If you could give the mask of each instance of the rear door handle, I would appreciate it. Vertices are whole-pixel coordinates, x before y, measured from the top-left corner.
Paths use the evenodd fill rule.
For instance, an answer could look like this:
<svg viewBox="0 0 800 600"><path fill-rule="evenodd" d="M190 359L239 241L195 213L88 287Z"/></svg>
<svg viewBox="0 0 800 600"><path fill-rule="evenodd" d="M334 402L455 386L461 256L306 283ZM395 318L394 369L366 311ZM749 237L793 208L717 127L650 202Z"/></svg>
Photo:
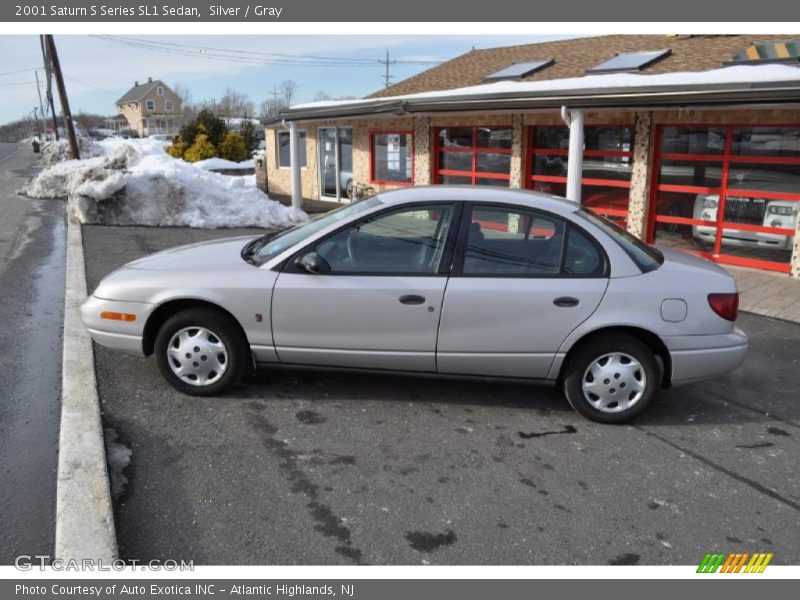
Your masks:
<svg viewBox="0 0 800 600"><path fill-rule="evenodd" d="M560 307L574 307L579 305L579 299L572 297L566 296L562 296L564 297L559 297L553 300L553 305Z"/></svg>
<svg viewBox="0 0 800 600"><path fill-rule="evenodd" d="M402 304L411 305L419 305L425 303L426 299L425 297L418 295L404 295L399 298L399 300Z"/></svg>

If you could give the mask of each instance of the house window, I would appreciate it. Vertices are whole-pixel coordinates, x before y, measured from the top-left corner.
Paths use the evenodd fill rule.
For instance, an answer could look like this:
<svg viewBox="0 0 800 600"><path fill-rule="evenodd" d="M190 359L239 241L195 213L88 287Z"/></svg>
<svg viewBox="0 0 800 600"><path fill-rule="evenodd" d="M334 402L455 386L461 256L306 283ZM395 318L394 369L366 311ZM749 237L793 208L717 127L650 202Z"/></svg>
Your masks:
<svg viewBox="0 0 800 600"><path fill-rule="evenodd" d="M582 203L584 207L616 221L624 227L628 212L628 204L633 158L633 146L634 132L631 126L615 126L589 125L584 128L584 146L582 180ZM528 185L531 189L561 196L566 196L566 187L569 145L569 129L563 126L539 126L530 128L528 158L529 179Z"/></svg>
<svg viewBox="0 0 800 600"><path fill-rule="evenodd" d="M158 86L157 89L157 95L160 96L164 96L164 88L160 86Z"/></svg>
<svg viewBox="0 0 800 600"><path fill-rule="evenodd" d="M281 168L288 168L291 166L290 143L290 131L277 131L277 152L278 166ZM302 169L307 166L306 151L306 131L298 131L299 145L300 165Z"/></svg>
<svg viewBox="0 0 800 600"><path fill-rule="evenodd" d="M168 112L172 112L173 110L173 102L170 100L166 100L165 103L165 111Z"/></svg>
<svg viewBox="0 0 800 600"><path fill-rule="evenodd" d="M146 109L149 110L155 110L155 101L153 100L147 100L146 103Z"/></svg>
<svg viewBox="0 0 800 600"><path fill-rule="evenodd" d="M502 187L509 187L512 138L512 129L508 127L454 127L436 129L436 142L434 182L444 184L490 185Z"/></svg>
<svg viewBox="0 0 800 600"><path fill-rule="evenodd" d="M375 183L388 183L400 185L409 185L413 183L413 133L406 131L371 132L371 180Z"/></svg>
<svg viewBox="0 0 800 600"><path fill-rule="evenodd" d="M789 273L797 220L800 213L800 128L791 126L751 125L662 125L657 132L657 150L653 167L653 176L658 181L651 189L648 239L659 244L677 247L718 262Z"/></svg>

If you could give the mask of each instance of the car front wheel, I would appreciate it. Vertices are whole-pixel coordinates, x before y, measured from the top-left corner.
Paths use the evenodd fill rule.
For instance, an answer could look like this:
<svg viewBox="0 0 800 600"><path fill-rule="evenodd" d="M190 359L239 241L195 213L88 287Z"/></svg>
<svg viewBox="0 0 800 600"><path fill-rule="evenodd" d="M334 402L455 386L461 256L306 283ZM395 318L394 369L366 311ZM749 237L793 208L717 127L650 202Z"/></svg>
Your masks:
<svg viewBox="0 0 800 600"><path fill-rule="evenodd" d="M645 410L652 400L659 383L659 368L652 351L644 343L630 336L616 335L590 341L576 352L567 365L562 382L563 391L570 405L579 413L591 420L604 423L621 423L629 421Z"/></svg>
<svg viewBox="0 0 800 600"><path fill-rule="evenodd" d="M169 384L185 394L199 396L210 396L222 394L233 386L242 375L248 363L248 347L241 330L233 319L219 311L205 308L194 308L181 311L166 320L159 330L155 340L155 352L158 368Z"/></svg>

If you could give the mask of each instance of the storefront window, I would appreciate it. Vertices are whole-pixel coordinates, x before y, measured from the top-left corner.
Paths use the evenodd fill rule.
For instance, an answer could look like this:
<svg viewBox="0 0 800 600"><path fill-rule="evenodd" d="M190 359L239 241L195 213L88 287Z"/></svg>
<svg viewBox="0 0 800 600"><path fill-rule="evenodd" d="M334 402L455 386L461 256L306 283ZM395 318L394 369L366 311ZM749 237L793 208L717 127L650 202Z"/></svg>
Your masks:
<svg viewBox="0 0 800 600"><path fill-rule="evenodd" d="M372 181L378 183L409 184L413 183L413 136L411 132L397 131L395 132L376 132L371 135Z"/></svg>
<svg viewBox="0 0 800 600"><path fill-rule="evenodd" d="M278 167L288 168L291 166L290 145L290 131L277 131L278 160ZM298 131L299 144L300 164L302 168L307 166L306 153L306 131Z"/></svg>
<svg viewBox="0 0 800 600"><path fill-rule="evenodd" d="M508 187L510 178L512 135L512 129L505 127L457 127L438 129L436 135L436 149L435 182L445 184L491 185L495 186Z"/></svg>

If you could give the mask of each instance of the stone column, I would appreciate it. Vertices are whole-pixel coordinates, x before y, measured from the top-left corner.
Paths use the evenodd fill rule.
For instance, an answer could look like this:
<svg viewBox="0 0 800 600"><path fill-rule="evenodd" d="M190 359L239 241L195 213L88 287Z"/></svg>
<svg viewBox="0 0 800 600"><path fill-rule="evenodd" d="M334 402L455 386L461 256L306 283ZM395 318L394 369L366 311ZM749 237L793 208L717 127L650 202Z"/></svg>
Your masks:
<svg viewBox="0 0 800 600"><path fill-rule="evenodd" d="M791 270L790 275L794 278L800 278L800 214L796 218L794 242L791 260Z"/></svg>
<svg viewBox="0 0 800 600"><path fill-rule="evenodd" d="M524 135L523 114L512 114L512 140L509 188L525 188L523 175L524 155L524 147L523 143Z"/></svg>
<svg viewBox="0 0 800 600"><path fill-rule="evenodd" d="M432 183L431 178L431 172L432 168L431 163L431 135L430 118L426 117L414 117L414 181L415 185L428 185Z"/></svg>
<svg viewBox="0 0 800 600"><path fill-rule="evenodd" d="M650 158L652 112L637 112L635 116L635 127L632 171L627 224L628 231L639 238L643 238L646 233L649 208L650 174L649 172Z"/></svg>

